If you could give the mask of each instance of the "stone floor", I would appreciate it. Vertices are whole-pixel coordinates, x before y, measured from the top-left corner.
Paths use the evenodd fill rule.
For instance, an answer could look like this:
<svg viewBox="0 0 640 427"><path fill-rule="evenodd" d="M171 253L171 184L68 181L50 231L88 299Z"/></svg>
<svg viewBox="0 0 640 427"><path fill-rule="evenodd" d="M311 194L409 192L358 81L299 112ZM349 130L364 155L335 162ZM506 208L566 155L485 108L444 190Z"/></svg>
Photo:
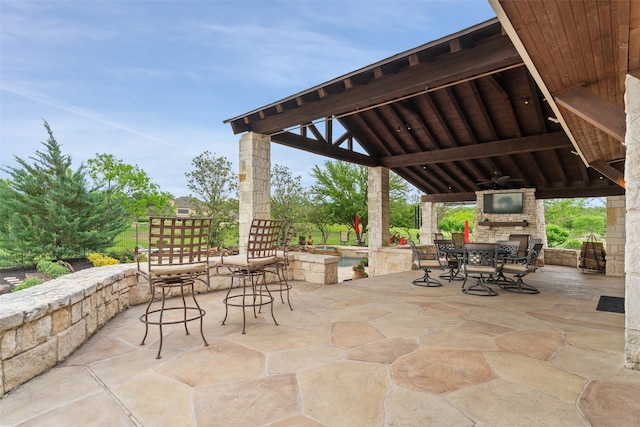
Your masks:
<svg viewBox="0 0 640 427"><path fill-rule="evenodd" d="M220 325L225 312L220 291L197 297L206 311L204 333L210 345L205 347L195 322L190 322L191 335L186 336L180 324L166 328L161 360L154 359L158 348L158 332L154 327L145 346L139 345L144 329L138 319L144 307L133 307L110 322L64 363L0 399L0 424L4 426L132 426L617 426L640 426L640 372L624 369L624 314L595 311L600 295L624 296L624 279L586 274L568 267L548 266L525 280L541 289L539 295L524 295L501 292L495 298L461 294L459 281L436 288L415 287L410 282L421 274L416 271L326 285L295 282L292 296L293 312L278 300L274 311L279 327L267 316L250 317L246 335L241 334L241 310L233 309L226 325Z"/></svg>

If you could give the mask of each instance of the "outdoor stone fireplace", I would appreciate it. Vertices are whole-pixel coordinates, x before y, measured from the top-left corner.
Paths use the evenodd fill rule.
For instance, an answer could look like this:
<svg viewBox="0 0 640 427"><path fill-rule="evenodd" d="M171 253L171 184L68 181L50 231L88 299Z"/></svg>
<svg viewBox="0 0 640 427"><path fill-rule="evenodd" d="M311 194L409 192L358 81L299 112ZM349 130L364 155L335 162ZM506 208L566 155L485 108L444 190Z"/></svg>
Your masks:
<svg viewBox="0 0 640 427"><path fill-rule="evenodd" d="M493 242L508 239L510 234L528 234L533 238L541 238L545 246L547 242L543 200L536 200L534 188L524 188L515 190L489 190L476 192L476 206L474 230L474 242ZM485 195L507 194L522 193L522 213L485 213Z"/></svg>

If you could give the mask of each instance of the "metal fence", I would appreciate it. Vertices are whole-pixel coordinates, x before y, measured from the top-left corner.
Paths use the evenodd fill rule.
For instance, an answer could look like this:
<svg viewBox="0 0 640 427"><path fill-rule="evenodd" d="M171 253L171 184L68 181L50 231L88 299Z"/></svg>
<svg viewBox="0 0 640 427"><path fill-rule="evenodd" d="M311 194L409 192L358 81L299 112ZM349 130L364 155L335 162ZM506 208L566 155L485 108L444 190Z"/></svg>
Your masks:
<svg viewBox="0 0 640 427"><path fill-rule="evenodd" d="M136 245L146 246L148 239L148 228L146 223L136 223L131 224L130 228L126 230L118 236L111 247L104 252L122 253L126 251L134 251ZM16 252L12 253L11 259L0 251L0 269L24 267L23 266L28 265L28 260L27 253L22 253ZM64 259L85 258L93 251L83 250L78 253L69 255Z"/></svg>

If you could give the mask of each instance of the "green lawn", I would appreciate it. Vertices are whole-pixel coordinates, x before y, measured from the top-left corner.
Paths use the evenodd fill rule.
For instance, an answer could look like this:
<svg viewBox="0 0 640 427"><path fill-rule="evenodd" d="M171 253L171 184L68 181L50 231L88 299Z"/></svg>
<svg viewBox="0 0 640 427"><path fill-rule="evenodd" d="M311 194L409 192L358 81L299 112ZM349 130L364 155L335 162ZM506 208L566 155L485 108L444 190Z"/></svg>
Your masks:
<svg viewBox="0 0 640 427"><path fill-rule="evenodd" d="M148 239L148 222L141 222L139 223L132 223L129 228L119 235L116 239L112 248L116 250L124 250L126 249L133 250L137 244L146 247ZM336 225L331 227L328 239L326 245L340 245L340 231L347 231L347 226ZM322 236L319 230L313 230L311 234L314 244L317 245L322 245ZM237 246L237 236L229 236L224 246L230 247ZM408 237L405 230L398 228L392 228L391 231L397 233L401 237ZM355 233L352 229L349 238L349 245L357 245ZM410 231L411 236L415 241L418 230L412 228ZM298 244L298 237L297 235L292 238L291 244Z"/></svg>

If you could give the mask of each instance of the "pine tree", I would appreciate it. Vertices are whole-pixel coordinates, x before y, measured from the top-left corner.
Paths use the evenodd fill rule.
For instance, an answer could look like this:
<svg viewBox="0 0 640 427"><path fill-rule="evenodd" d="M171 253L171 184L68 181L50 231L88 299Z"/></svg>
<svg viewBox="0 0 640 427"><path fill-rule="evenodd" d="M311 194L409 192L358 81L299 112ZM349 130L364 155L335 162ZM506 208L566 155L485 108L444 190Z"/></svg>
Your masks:
<svg viewBox="0 0 640 427"><path fill-rule="evenodd" d="M89 251L101 251L112 245L114 238L128 226L120 203L106 203L106 193L88 190L83 165L74 173L71 168L71 156L63 155L48 123L43 121L49 137L43 144L46 150L36 152L31 164L16 156L15 161L20 166L3 168L11 177L0 184L0 246L12 261L29 263L42 259L60 259L82 255Z"/></svg>

